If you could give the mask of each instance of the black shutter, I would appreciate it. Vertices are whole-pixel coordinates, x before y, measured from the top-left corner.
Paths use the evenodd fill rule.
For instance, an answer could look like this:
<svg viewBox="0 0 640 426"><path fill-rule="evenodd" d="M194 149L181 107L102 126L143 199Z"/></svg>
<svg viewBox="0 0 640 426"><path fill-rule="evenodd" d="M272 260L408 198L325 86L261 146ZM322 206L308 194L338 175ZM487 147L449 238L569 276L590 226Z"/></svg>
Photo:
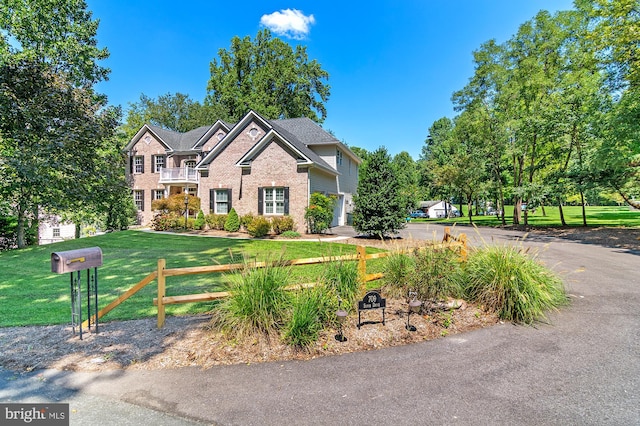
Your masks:
<svg viewBox="0 0 640 426"><path fill-rule="evenodd" d="M258 214L261 215L263 214L264 194L263 188L259 186L258 191Z"/></svg>
<svg viewBox="0 0 640 426"><path fill-rule="evenodd" d="M232 189L229 189L227 190L228 194L228 211L230 212L232 208Z"/></svg>
<svg viewBox="0 0 640 426"><path fill-rule="evenodd" d="M210 213L215 213L215 189L210 189L210 209Z"/></svg>
<svg viewBox="0 0 640 426"><path fill-rule="evenodd" d="M289 214L289 187L285 187L284 190L284 214L287 215Z"/></svg>
<svg viewBox="0 0 640 426"><path fill-rule="evenodd" d="M152 173L156 173L155 162L155 155L152 155L151 158L151 171Z"/></svg>
<svg viewBox="0 0 640 426"><path fill-rule="evenodd" d="M134 171L134 156L132 155L130 155L129 160L130 171L130 175L132 175Z"/></svg>
<svg viewBox="0 0 640 426"><path fill-rule="evenodd" d="M142 200L141 207L141 211L144 211L145 209L145 194L144 196L145 191L143 190L141 190L141 196Z"/></svg>

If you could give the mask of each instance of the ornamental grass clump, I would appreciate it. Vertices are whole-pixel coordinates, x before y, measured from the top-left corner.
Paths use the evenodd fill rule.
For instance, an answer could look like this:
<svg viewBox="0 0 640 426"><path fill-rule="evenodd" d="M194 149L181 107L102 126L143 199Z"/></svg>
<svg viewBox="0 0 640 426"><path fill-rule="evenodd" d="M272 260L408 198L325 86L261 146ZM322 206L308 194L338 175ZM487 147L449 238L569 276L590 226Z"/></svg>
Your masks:
<svg viewBox="0 0 640 426"><path fill-rule="evenodd" d="M550 310L554 310L568 302L561 279L531 256L520 248L508 245L502 246L488 246L472 252L470 255L463 274L467 281L466 292L468 300L484 305L486 309L496 312L501 319L519 323L529 324L536 320L545 318L545 313Z"/></svg>
<svg viewBox="0 0 640 426"><path fill-rule="evenodd" d="M300 348L306 348L317 341L319 337L319 333L331 322L330 315L332 311L330 300L327 296L323 287L306 289L298 293L294 300L292 310L291 317L284 328L283 339L288 344Z"/></svg>
<svg viewBox="0 0 640 426"><path fill-rule="evenodd" d="M212 324L224 331L242 335L249 335L257 333L263 334L268 336L279 331L284 323L291 305L290 295L285 289L289 282L290 271L288 267L280 266L276 263L258 269L249 264L239 273L231 276L229 287L230 297L218 305L213 312Z"/></svg>
<svg viewBox="0 0 640 426"><path fill-rule="evenodd" d="M324 284L328 296L334 299L335 308L337 309L337 302L339 297L342 302L342 308L348 311L354 308L357 300L361 292L361 288L358 276L357 266L356 262L336 261L325 264L323 276L321 279Z"/></svg>

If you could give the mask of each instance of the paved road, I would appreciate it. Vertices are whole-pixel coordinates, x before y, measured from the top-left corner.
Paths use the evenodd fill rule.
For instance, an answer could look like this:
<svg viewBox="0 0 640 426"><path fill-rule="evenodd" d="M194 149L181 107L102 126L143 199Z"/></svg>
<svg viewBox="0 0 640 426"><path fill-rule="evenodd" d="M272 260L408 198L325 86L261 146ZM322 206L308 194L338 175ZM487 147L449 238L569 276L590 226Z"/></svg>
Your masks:
<svg viewBox="0 0 640 426"><path fill-rule="evenodd" d="M477 331L413 345L306 361L216 367L208 370L190 369L97 373L39 372L27 377L15 377L7 372L0 374L0 401L42 400L71 402L72 424L148 424L165 425L202 423L226 425L427 424L519 425L640 425L640 294L639 253L542 237L529 237L519 244L539 250L539 257L564 276L572 305L550 316L549 323L531 327L502 324ZM475 245L482 241L516 241L523 235L515 231L484 230L467 232ZM403 235L418 238L441 236L442 226L411 224ZM350 228L339 228L338 232L349 235Z"/></svg>

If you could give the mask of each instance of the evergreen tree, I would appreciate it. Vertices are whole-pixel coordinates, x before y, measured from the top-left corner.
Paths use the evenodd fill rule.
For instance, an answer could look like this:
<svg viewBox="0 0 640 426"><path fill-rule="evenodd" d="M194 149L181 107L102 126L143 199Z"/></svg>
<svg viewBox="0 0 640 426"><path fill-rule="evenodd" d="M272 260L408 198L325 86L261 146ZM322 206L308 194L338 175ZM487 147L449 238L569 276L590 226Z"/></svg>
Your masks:
<svg viewBox="0 0 640 426"><path fill-rule="evenodd" d="M354 197L355 206L354 213L354 226L357 231L372 236L377 236L381 239L390 234L395 234L406 225L406 211L403 201L397 176L386 148L382 147L371 154L360 170L360 178L357 193Z"/></svg>
<svg viewBox="0 0 640 426"><path fill-rule="evenodd" d="M237 232L240 228L240 220L238 215L235 209L233 208L232 208L227 216L224 226L224 230L228 232Z"/></svg>

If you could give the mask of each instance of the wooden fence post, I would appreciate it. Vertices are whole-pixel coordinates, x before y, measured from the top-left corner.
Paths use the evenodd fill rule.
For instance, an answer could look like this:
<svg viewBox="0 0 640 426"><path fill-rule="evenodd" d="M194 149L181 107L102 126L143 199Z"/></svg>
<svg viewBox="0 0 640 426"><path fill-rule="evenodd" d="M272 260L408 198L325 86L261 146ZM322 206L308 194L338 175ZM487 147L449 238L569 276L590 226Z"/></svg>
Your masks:
<svg viewBox="0 0 640 426"><path fill-rule="evenodd" d="M166 294L166 279L164 273L166 263L166 259L158 259L157 282L158 280L157 308L158 306L157 323L157 328L162 328L164 324L165 320L165 313L164 298Z"/></svg>
<svg viewBox="0 0 640 426"><path fill-rule="evenodd" d="M358 268L357 266L359 280L362 284L366 283L366 275L367 277L366 268L366 247L362 246L357 246Z"/></svg>
<svg viewBox="0 0 640 426"><path fill-rule="evenodd" d="M461 234L460 233L459 240L462 244L461 250L460 251L460 255L462 259L463 263L467 261L468 251L467 238L465 233Z"/></svg>

